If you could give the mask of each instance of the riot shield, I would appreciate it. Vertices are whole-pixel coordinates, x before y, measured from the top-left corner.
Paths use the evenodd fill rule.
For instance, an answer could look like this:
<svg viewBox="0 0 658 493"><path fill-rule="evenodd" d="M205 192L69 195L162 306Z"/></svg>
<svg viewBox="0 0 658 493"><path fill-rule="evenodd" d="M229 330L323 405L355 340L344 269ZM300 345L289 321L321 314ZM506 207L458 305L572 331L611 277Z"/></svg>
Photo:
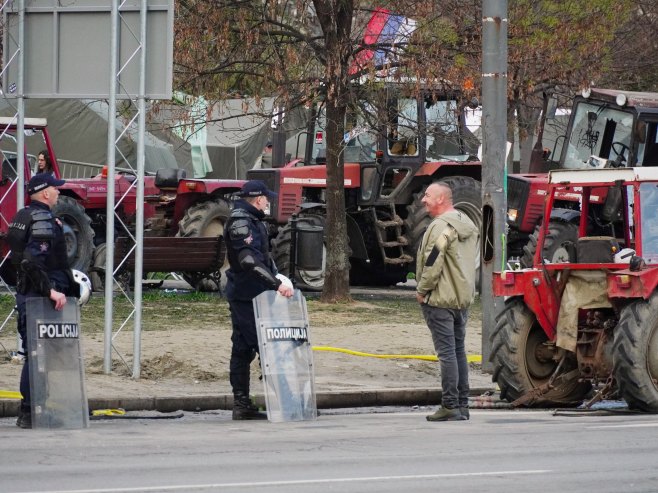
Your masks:
<svg viewBox="0 0 658 493"><path fill-rule="evenodd" d="M89 426L88 407L84 378L84 365L79 342L80 318L79 307L75 298L67 298L67 302L62 311L55 311L51 300L43 298L28 298L26 302L27 328L29 351L29 373L31 393L32 421L33 428L51 428L76 429L85 428Z"/></svg>
<svg viewBox="0 0 658 493"><path fill-rule="evenodd" d="M305 299L299 290L295 290L293 297L287 298L274 291L265 291L253 300L265 392L268 419L273 422L296 421L317 419L317 411L314 384L312 349L309 338L308 316Z"/></svg>

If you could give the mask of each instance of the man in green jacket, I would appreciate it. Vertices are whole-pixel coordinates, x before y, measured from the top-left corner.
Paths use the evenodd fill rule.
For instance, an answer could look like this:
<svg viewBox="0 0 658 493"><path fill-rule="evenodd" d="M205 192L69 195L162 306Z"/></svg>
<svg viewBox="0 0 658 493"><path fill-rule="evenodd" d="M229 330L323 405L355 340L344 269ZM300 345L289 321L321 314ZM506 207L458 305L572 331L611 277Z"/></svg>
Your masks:
<svg viewBox="0 0 658 493"><path fill-rule="evenodd" d="M442 390L442 406L433 414L427 417L427 421L452 421L469 419L468 402L469 385L468 380L468 366L465 350L465 333L468 309L474 297L477 247L479 232L473 222L462 212L453 208L451 189L445 183L437 182L428 186L422 200L429 214L433 218L424 235L417 256L416 277L417 281L416 296L432 336L434 346L440 361Z"/></svg>

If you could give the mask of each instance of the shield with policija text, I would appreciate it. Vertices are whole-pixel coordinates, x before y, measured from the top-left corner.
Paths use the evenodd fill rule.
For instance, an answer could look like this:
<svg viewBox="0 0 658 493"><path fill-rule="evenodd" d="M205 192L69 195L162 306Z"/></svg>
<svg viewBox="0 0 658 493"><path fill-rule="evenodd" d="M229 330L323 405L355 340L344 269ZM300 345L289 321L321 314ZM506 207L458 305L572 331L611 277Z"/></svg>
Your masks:
<svg viewBox="0 0 658 493"><path fill-rule="evenodd" d="M314 384L312 349L309 338L309 328L306 301L299 290L295 290L293 297L289 298L280 295L275 291L265 291L253 300L259 346L261 366L264 380L265 396L268 419L273 422L311 420L317 418L317 411Z"/></svg>
<svg viewBox="0 0 658 493"><path fill-rule="evenodd" d="M84 377L84 365L79 341L80 329L80 314L77 299L70 297L61 311L55 310L51 300L44 298L27 298L26 305L29 369L33 428L52 428L75 429L85 428L89 426L88 405L86 395Z"/></svg>

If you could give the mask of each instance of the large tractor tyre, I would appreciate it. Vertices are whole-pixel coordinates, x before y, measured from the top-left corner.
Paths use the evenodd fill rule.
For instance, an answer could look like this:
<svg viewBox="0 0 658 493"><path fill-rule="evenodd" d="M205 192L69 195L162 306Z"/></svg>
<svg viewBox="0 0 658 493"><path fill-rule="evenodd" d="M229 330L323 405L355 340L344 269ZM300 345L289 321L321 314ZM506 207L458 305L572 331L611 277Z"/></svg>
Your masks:
<svg viewBox="0 0 658 493"><path fill-rule="evenodd" d="M394 286L398 283L406 281L408 272L407 266L397 266L391 265L383 266L380 264L372 264L360 259L350 259L350 285L360 286L381 287Z"/></svg>
<svg viewBox="0 0 658 493"><path fill-rule="evenodd" d="M547 234L545 238L543 252L543 258L552 263L575 261L570 255L570 245L575 247L578 237L578 225L572 222L568 222L560 220L553 220L549 222ZM523 254L520 259L520 264L521 268L529 268L533 267L534 257L538 243L540 226L537 226L532 235L530 235L528 243L523 248Z"/></svg>
<svg viewBox="0 0 658 493"><path fill-rule="evenodd" d="M291 277L290 266L291 225L288 221L278 232L272 243L272 255L278 270L286 276ZM304 289L315 291L320 291L324 288L326 260L326 246L323 241L322 262L322 266L321 270L308 270L297 268L295 270L295 279L298 286ZM301 213L297 219L297 227L312 226L320 226L324 228L325 222L325 218L322 214L306 213Z"/></svg>
<svg viewBox="0 0 658 493"><path fill-rule="evenodd" d="M96 292L101 292L105 290L105 283L106 275L105 277L106 255L106 243L102 243L96 247L93 258L92 268L89 273L89 277L92 284L92 290Z"/></svg>
<svg viewBox="0 0 658 493"><path fill-rule="evenodd" d="M454 209L462 211L469 217L480 232L482 225L482 211L481 188L480 182L470 177L455 176L443 178L441 181L449 185L452 191ZM423 187L419 193L414 194L414 201L407 206L407 217L404 222L409 241L407 253L415 258L424 233L432 219L421 202L427 187ZM479 241L478 244L476 262L476 288L479 292L480 282L480 268ZM415 269L415 264L411 267Z"/></svg>
<svg viewBox="0 0 658 493"><path fill-rule="evenodd" d="M91 224L91 220L85 212L84 208L73 198L66 196L60 196L58 201L52 209L53 214L61 219L63 226L66 243L67 257L71 268L85 272L87 272L92 260L94 249L94 234Z"/></svg>
<svg viewBox="0 0 658 493"><path fill-rule="evenodd" d="M658 293L654 293L648 300L642 300L631 303L622 309L618 325L615 330L613 344L613 361L614 373L621 395L631 408L653 413L658 413Z"/></svg>
<svg viewBox="0 0 658 493"><path fill-rule="evenodd" d="M498 384L502 398L512 402L530 391L547 383L556 370L558 363L553 359L554 351L544 343L548 341L547 336L521 298L512 298L506 301L504 309L497 318L495 330L491 337L492 345L490 360L493 364L493 373L492 380ZM590 383L578 382L579 375L572 376L568 381L560 380L558 375L555 380L555 388L530 401L527 405L533 407L566 406L578 405L591 389ZM559 372L564 375L576 368L575 355L570 354Z"/></svg>
<svg viewBox="0 0 658 493"><path fill-rule="evenodd" d="M223 236L224 232L224 227L230 215L231 209L229 202L220 198L197 204L188 209L179 224L179 230L176 236L183 237L216 237ZM183 278L198 291L212 292L221 290L221 286L213 279L202 273L184 273ZM222 259L218 264L218 272L223 273L228 267L228 263L227 259ZM226 277L222 275L222 280Z"/></svg>

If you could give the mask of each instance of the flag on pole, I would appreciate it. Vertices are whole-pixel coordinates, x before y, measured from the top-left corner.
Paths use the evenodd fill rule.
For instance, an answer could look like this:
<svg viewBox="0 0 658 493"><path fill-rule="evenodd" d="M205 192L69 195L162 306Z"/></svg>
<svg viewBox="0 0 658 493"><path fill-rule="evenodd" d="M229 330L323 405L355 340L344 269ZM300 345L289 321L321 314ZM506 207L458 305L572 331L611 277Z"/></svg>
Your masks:
<svg viewBox="0 0 658 493"><path fill-rule="evenodd" d="M416 26L416 21L393 13L385 9L375 9L366 27L363 42L364 49L357 54L350 69L351 75L364 69L372 59L378 67L392 61L396 58L399 45L407 43ZM374 48L366 48L370 46Z"/></svg>

